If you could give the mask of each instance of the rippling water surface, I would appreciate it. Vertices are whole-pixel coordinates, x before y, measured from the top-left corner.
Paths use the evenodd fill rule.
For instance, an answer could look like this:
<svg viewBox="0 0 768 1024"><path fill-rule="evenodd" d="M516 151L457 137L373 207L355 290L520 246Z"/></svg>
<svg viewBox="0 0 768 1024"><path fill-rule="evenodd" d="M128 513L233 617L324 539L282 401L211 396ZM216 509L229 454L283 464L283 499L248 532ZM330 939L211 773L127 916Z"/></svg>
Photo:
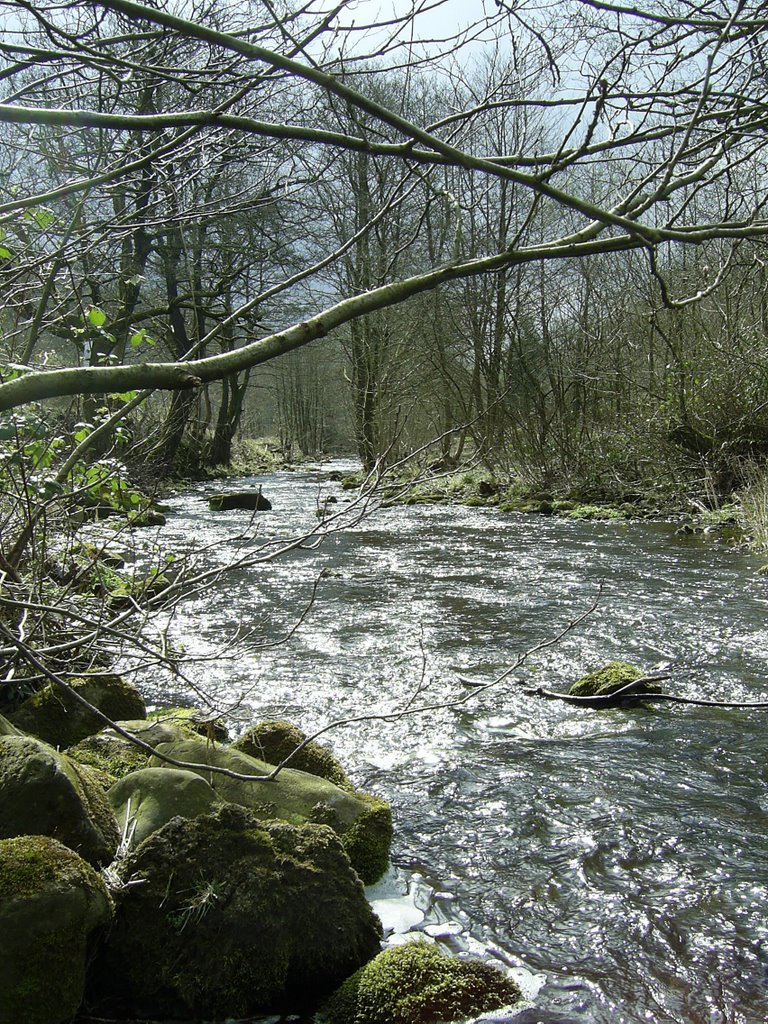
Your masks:
<svg viewBox="0 0 768 1024"><path fill-rule="evenodd" d="M560 688L611 659L628 659L647 669L670 663L680 693L754 700L768 696L768 578L756 574L756 557L677 536L664 524L581 523L458 507L406 507L383 510L314 550L297 550L273 563L237 571L186 603L173 628L193 655L213 654L238 629L255 628L263 642L275 641L293 623L323 568L315 607L289 644L199 663L191 675L226 704L241 701L231 716L240 729L259 716L280 714L312 731L333 720L401 708L409 701L438 702L466 693L456 673L487 681L527 648L552 635L591 604L599 582L605 587L598 609L581 627L498 686L461 706L390 722L372 721L337 728L328 737L357 783L390 799L396 815L395 869L384 897L409 887L413 922L452 949L479 952L518 969L537 1011L524 1019L579 1024L760 1024L768 1019L768 821L766 713L661 705L654 710L587 712L524 694L520 683ZM258 517L256 539L232 540L248 521L247 513L209 513L204 489L175 498L159 543L172 551L211 543L210 565L265 540L312 526L319 494L347 498L324 469L238 481L263 485L274 510ZM190 692L164 690L157 699L190 701Z"/></svg>

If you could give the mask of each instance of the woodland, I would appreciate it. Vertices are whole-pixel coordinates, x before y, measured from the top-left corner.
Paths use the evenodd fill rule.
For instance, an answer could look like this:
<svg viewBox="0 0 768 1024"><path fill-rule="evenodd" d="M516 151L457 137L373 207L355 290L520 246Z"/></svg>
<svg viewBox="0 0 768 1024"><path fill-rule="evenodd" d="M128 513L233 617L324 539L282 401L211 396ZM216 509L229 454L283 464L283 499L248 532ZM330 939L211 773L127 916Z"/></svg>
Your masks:
<svg viewBox="0 0 768 1024"><path fill-rule="evenodd" d="M392 826L387 802L355 790L340 765L291 773L290 759L317 749L289 725L289 747L228 746L215 731L229 711L202 689L194 722L147 723L143 696L112 673L154 670L195 690L172 627L177 611L234 571L258 568L361 522L376 503L408 494L430 477L479 472L481 496L532 495L548 513L558 499L640 511L738 515L755 547L768 547L768 13L759 0L650 0L637 6L606 0L67 0L0 0L0 713L0 744L10 779L42 762L91 814L112 794L93 848L53 826L7 824L36 801L0 784L0 937L12 935L1 915L51 868L78 884L92 916L76 922L75 967L30 955L41 913L3 959L14 977L3 989L0 1018L50 1024L71 1019L83 1000L90 937L113 923L92 997L110 1002L108 978L126 976L116 1012L218 1017L305 1008L295 978L318 977L313 1006L377 954L381 930L361 891L387 869ZM352 456L363 484L346 505L318 505L315 525L294 537L242 534L225 566L207 549L167 552L135 535L164 519L157 500L170 483L232 473L260 437L280 464L330 455ZM126 778L159 768L188 795L196 811L141 825L147 837L130 853L131 791L121 838L114 813ZM408 716L460 707L572 632L598 606L593 594L585 609L517 657L490 683L459 677L460 696L432 701L419 683L398 713ZM319 908L327 895L303 876L324 864L338 905L351 908L338 962L321 974L327 944L319 911L298 927L310 891ZM99 766L95 782L66 754L106 725L132 750ZM253 903L253 863L270 872L293 864L288 909ZM46 701L71 724L84 713L91 723L82 737L32 728L23 710ZM614 662L630 697L668 677ZM246 909L220 924L212 907L236 881ZM495 1002L477 1001L470 977L465 1016L521 994L496 978ZM334 1019L346 1024L370 1021L343 987ZM178 848L197 845L184 888L172 888ZM286 632L264 646L288 642L316 601L318 578ZM189 925L205 958L219 956L222 977L192 964ZM238 933L243 918L270 929L285 910L287 935ZM276 955L263 983L247 973L266 947ZM133 895L131 870L145 857L149 888ZM259 652L259 639L238 627L228 644ZM267 785L280 806L267 825L258 788ZM118 523L113 540L87 530L107 516ZM94 676L115 692L112 705L93 695ZM200 865L215 861L220 875L203 886ZM76 979L64 995L39 979ZM600 690L570 700L617 703ZM562 701L564 694L540 687L529 694ZM73 850L103 870L101 882Z"/></svg>

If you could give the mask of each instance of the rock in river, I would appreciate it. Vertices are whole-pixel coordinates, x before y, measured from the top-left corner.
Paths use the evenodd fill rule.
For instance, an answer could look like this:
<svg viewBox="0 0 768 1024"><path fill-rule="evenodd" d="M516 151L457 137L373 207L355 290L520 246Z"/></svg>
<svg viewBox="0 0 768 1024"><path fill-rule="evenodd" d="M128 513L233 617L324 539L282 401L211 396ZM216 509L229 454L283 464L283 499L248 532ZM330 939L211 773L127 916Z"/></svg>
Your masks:
<svg viewBox="0 0 768 1024"><path fill-rule="evenodd" d="M517 1003L522 998L518 986L501 972L477 959L460 960L442 953L433 945L421 940L387 949L347 980L333 996L323 1011L328 1024L431 1024L461 1020Z"/></svg>
<svg viewBox="0 0 768 1024"><path fill-rule="evenodd" d="M104 728L104 722L96 716L65 691L53 684L49 683L22 704L10 718L16 727L39 738L56 747L66 748ZM145 703L138 690L119 676L108 673L94 673L72 680L70 684L82 697L113 721L124 719L142 719L146 717Z"/></svg>
<svg viewBox="0 0 768 1024"><path fill-rule="evenodd" d="M92 936L111 920L112 902L99 874L76 854L55 840L45 836L24 836L0 841L0 1021L16 1024L58 1024L71 1020L82 1001L87 959Z"/></svg>
<svg viewBox="0 0 768 1024"><path fill-rule="evenodd" d="M25 835L43 835L52 837L78 853L89 863L100 866L112 860L119 841L117 823L106 797L87 769L70 761L67 757L36 738L10 735L0 737L0 840Z"/></svg>
<svg viewBox="0 0 768 1024"><path fill-rule="evenodd" d="M121 876L146 881L127 890L94 971L89 1001L96 1011L147 1017L240 1018L261 1012L271 1013L311 1007L379 951L380 927L334 831L322 825L293 826L280 822L261 822L245 808L226 804L211 814L190 819L174 818L137 847L119 866Z"/></svg>
<svg viewBox="0 0 768 1024"><path fill-rule="evenodd" d="M283 769L277 778L269 782L245 781L206 771L206 765L215 765L244 775L263 776L271 773L273 766L238 750L191 740L158 744L156 751L186 764L200 765L195 769L213 788L221 800L250 808L262 819L280 819L295 824L311 821L329 825L340 837L354 868L366 884L375 882L387 868L392 833L391 810L385 801L367 794L343 790L326 779L288 768ZM157 757L150 759L150 766L162 767L163 762Z"/></svg>
<svg viewBox="0 0 768 1024"><path fill-rule="evenodd" d="M257 511L268 511L272 509L271 502L262 494L261 489L254 491L243 491L222 493L209 497L209 507L211 511L227 511L235 509Z"/></svg>

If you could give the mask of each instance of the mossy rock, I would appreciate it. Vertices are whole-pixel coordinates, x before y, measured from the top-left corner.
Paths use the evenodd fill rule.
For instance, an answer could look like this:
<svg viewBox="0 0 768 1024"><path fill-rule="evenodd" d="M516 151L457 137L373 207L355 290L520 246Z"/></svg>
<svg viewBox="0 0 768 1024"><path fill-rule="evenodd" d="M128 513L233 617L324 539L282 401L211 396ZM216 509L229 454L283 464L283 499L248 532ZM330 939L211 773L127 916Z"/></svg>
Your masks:
<svg viewBox="0 0 768 1024"><path fill-rule="evenodd" d="M185 727L195 733L213 741L225 743L229 740L229 731L217 718L213 718L207 715L199 709L192 707L171 707L156 709L147 715L148 721L155 721Z"/></svg>
<svg viewBox="0 0 768 1024"><path fill-rule="evenodd" d="M393 947L383 952L346 981L327 1003L324 1011L328 1024L434 1024L461 1020L517 1003L522 998L518 986L498 970L477 959L460 960L442 953L433 945L421 941Z"/></svg>
<svg viewBox="0 0 768 1024"><path fill-rule="evenodd" d="M199 740L199 735L189 722L178 719L171 721L160 718L149 720L128 720L116 721L117 725L154 749L161 743L174 742L188 739ZM120 738L125 742L129 742L122 737L112 729L106 729L103 734L109 736Z"/></svg>
<svg viewBox="0 0 768 1024"><path fill-rule="evenodd" d="M107 941L93 969L89 1004L95 1012L145 1017L242 1018L253 1014L298 1010L313 1006L379 951L380 925L366 901L364 891L332 829L316 825L293 826L273 822L264 824L245 808L226 804L211 814L190 819L174 818L139 846L118 866L122 878L144 878L145 884L127 889Z"/></svg>
<svg viewBox="0 0 768 1024"><path fill-rule="evenodd" d="M76 764L44 743L32 737L0 736L0 840L25 835L42 835L54 838L76 852L90 863L99 866L112 860L119 841L118 827L110 806L101 788L85 767Z"/></svg>
<svg viewBox="0 0 768 1024"><path fill-rule="evenodd" d="M1 715L0 716L0 736L21 735L21 731L14 726L8 719Z"/></svg>
<svg viewBox="0 0 768 1024"><path fill-rule="evenodd" d="M22 704L10 718L16 727L57 747L64 749L103 729L105 723L55 684L49 683ZM113 721L125 719L142 719L147 716L143 698L137 689L118 675L95 673L70 680L70 685L85 699Z"/></svg>
<svg viewBox="0 0 768 1024"><path fill-rule="evenodd" d="M198 771L223 801L248 807L263 820L279 819L296 825L311 821L329 825L339 834L355 869L366 884L371 884L383 874L387 866L392 833L390 808L387 802L344 790L325 779L290 768L283 769L275 780L267 782L249 782L206 771L205 765L214 765L247 775L266 776L272 771L273 766L239 750L206 744L196 740L186 740L178 742L158 745L157 751L184 763L201 765ZM152 758L149 766L162 767L163 763L157 758Z"/></svg>
<svg viewBox="0 0 768 1024"><path fill-rule="evenodd" d="M573 683L568 692L570 696L585 697L610 695L633 681L642 677L643 673L639 668L623 661L613 661L597 671L588 674ZM635 692L644 693L659 692L648 684L644 684Z"/></svg>
<svg viewBox="0 0 768 1024"><path fill-rule="evenodd" d="M216 512L234 510L267 511L272 510L272 503L262 494L261 487L257 490L242 491L222 493L210 496L208 500L210 510Z"/></svg>
<svg viewBox="0 0 768 1024"><path fill-rule="evenodd" d="M98 873L76 854L53 838L35 834L0 841L0 1021L16 1024L58 1024L72 1019L82 1001L88 957L94 934L109 923L113 913L112 901Z"/></svg>
<svg viewBox="0 0 768 1024"><path fill-rule="evenodd" d="M186 770L163 768L145 768L127 775L109 789L108 798L119 825L135 847L176 816L191 818L211 812L220 801L211 786L197 774Z"/></svg>
<svg viewBox="0 0 768 1024"><path fill-rule="evenodd" d="M81 765L89 767L97 771L103 781L103 788L108 789L120 779L131 773L147 767L150 755L110 730L88 737L67 750L67 757Z"/></svg>
<svg viewBox="0 0 768 1024"><path fill-rule="evenodd" d="M256 724L232 744L232 748L242 751L272 765L278 765L307 739L306 734L292 723L282 720L266 720ZM311 740L289 763L290 767L328 780L343 789L352 791L353 787L340 763L331 750Z"/></svg>

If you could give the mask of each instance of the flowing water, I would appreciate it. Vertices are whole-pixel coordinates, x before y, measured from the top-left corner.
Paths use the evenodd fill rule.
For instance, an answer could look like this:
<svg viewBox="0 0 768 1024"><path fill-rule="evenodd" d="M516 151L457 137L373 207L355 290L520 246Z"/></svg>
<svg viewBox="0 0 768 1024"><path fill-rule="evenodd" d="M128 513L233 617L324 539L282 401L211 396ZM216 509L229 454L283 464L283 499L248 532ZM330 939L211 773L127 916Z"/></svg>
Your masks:
<svg viewBox="0 0 768 1024"><path fill-rule="evenodd" d="M768 696L768 578L756 573L760 559L716 544L681 538L666 524L586 523L507 514L484 508L414 506L385 509L315 548L296 549L272 563L237 570L186 602L172 627L192 655L210 657L193 668L191 677L231 709L236 731L262 716L288 717L310 732L334 720L448 701L467 694L458 673L485 682L587 608L603 584L598 610L555 646L539 652L505 682L456 706L386 721L372 720L340 726L326 736L359 786L387 797L395 812L394 870L373 895L396 942L410 925L457 952L472 951L512 967L535 1007L514 1020L588 1024L760 1024L768 1019L768 791L766 787L768 713L657 704L654 710L587 711L524 693L524 684L563 688L582 674L620 657L648 669L670 665L674 691L717 699L754 700ZM239 486L261 483L274 508L255 519L256 536L235 537L248 524L248 513L209 513L205 498L218 484L176 497L158 538L161 546L182 551L212 543L207 564L249 553L259 542L312 527L319 494L347 498L323 468L238 481ZM276 641L295 623L322 568L316 603L289 643L230 654L221 649L237 630L254 629L264 644ZM154 696L163 703L195 700L186 685L156 684Z"/></svg>

